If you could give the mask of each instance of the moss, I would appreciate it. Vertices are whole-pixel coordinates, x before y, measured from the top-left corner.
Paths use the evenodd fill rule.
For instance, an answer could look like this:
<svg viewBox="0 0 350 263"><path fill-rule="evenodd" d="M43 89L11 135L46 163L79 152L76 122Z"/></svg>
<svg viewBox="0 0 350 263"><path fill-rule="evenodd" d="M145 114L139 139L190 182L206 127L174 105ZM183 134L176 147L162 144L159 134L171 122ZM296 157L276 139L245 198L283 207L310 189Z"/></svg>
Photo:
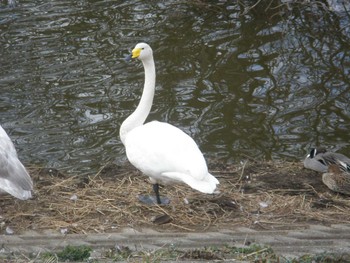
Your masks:
<svg viewBox="0 0 350 263"><path fill-rule="evenodd" d="M298 258L292 259L290 261L286 261L286 262L291 263L312 263L316 262L321 263L346 263L350 262L350 255L344 254L323 253L322 253L321 254L313 255L304 255Z"/></svg>
<svg viewBox="0 0 350 263"><path fill-rule="evenodd" d="M85 246L67 246L61 251L57 253L57 256L59 260L64 261L83 261L89 258L90 256L90 252L93 250L89 247Z"/></svg>
<svg viewBox="0 0 350 263"><path fill-rule="evenodd" d="M280 262L278 257L270 247L253 244L245 247L225 246L215 246L200 248L186 250L176 249L175 247L171 247L148 251L149 250L139 251L134 251L127 247L119 247L111 253L111 251L106 255L108 258L112 258L116 261L121 261L133 259L138 259L144 262L162 262L170 260L174 261L178 259L185 260L200 260L211 261L232 259L241 260L252 262Z"/></svg>

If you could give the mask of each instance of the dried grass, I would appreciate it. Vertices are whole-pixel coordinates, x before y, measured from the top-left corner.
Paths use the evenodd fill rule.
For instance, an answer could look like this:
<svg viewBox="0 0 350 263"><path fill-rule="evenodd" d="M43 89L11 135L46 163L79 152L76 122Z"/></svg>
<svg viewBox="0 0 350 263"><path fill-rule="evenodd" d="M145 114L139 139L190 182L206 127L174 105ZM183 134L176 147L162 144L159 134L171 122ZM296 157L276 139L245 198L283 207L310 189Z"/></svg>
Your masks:
<svg viewBox="0 0 350 263"><path fill-rule="evenodd" d="M113 165L108 165L95 175L86 179L75 176L67 177L54 170L34 168L29 169L36 186L34 199L27 201L21 201L7 196L0 201L0 211L2 232L8 226L18 232L29 230L43 231L47 229L71 233L100 233L117 231L126 227L141 228L146 227L150 228L154 227L159 231L203 231L218 228L232 228L236 226L245 226L253 228L272 229L286 228L314 223L323 224L350 223L350 201L349 197L332 193L322 184L320 175L303 169L300 164L292 163L250 163L237 166L231 166L216 164L210 168L220 181L220 194L210 195L201 194L184 185L166 186L161 189L161 195L169 197L171 201L170 205L161 206L155 205L147 205L139 201L138 196L153 194L147 178L131 167L120 167ZM167 224L157 225L154 219L164 215L169 217Z"/></svg>

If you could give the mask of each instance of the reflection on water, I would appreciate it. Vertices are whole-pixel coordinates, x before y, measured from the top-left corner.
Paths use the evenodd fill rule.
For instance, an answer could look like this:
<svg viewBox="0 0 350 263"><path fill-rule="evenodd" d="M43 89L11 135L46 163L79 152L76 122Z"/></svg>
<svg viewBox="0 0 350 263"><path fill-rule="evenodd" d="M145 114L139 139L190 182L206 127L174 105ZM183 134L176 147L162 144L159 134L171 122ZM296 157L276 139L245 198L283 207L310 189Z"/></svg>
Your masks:
<svg viewBox="0 0 350 263"><path fill-rule="evenodd" d="M214 4L198 1L96 1L22 1L13 8L0 4L0 86L2 94L0 101L1 123L14 140L22 160L27 164L36 164L85 173L94 172L108 161L124 162L125 154L118 135L120 123L136 108L143 84L143 72L140 63L125 63L122 59L138 41L149 42L154 49L157 71L157 91L150 119L164 120L182 128L194 138L207 157L236 162L246 157L302 159L309 147L321 144L344 153L350 153L350 105L350 49L349 14L333 8L336 13L316 3L305 6L280 5L279 1L273 1L270 6L260 6L249 10L252 1L240 1L240 5L227 0Z"/></svg>

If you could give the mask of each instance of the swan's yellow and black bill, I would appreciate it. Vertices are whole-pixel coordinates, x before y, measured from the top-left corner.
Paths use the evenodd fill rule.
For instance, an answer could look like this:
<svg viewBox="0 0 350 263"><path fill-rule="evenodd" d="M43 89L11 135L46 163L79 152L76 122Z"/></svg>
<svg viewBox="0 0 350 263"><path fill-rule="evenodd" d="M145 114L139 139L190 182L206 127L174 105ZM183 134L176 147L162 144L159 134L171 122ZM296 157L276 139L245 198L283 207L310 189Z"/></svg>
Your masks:
<svg viewBox="0 0 350 263"><path fill-rule="evenodd" d="M140 48L134 48L132 51L132 58L138 58L140 55L142 49Z"/></svg>

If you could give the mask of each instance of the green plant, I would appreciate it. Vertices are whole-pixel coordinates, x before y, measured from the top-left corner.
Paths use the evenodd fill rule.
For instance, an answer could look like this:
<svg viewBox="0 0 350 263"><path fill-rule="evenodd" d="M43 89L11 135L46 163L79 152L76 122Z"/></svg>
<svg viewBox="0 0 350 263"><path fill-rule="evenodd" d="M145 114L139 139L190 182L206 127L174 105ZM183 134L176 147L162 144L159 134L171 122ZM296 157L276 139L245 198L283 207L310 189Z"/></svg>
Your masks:
<svg viewBox="0 0 350 263"><path fill-rule="evenodd" d="M62 251L57 253L58 258L63 261L82 261L90 257L90 252L93 250L89 247L85 246L71 246L67 245Z"/></svg>

